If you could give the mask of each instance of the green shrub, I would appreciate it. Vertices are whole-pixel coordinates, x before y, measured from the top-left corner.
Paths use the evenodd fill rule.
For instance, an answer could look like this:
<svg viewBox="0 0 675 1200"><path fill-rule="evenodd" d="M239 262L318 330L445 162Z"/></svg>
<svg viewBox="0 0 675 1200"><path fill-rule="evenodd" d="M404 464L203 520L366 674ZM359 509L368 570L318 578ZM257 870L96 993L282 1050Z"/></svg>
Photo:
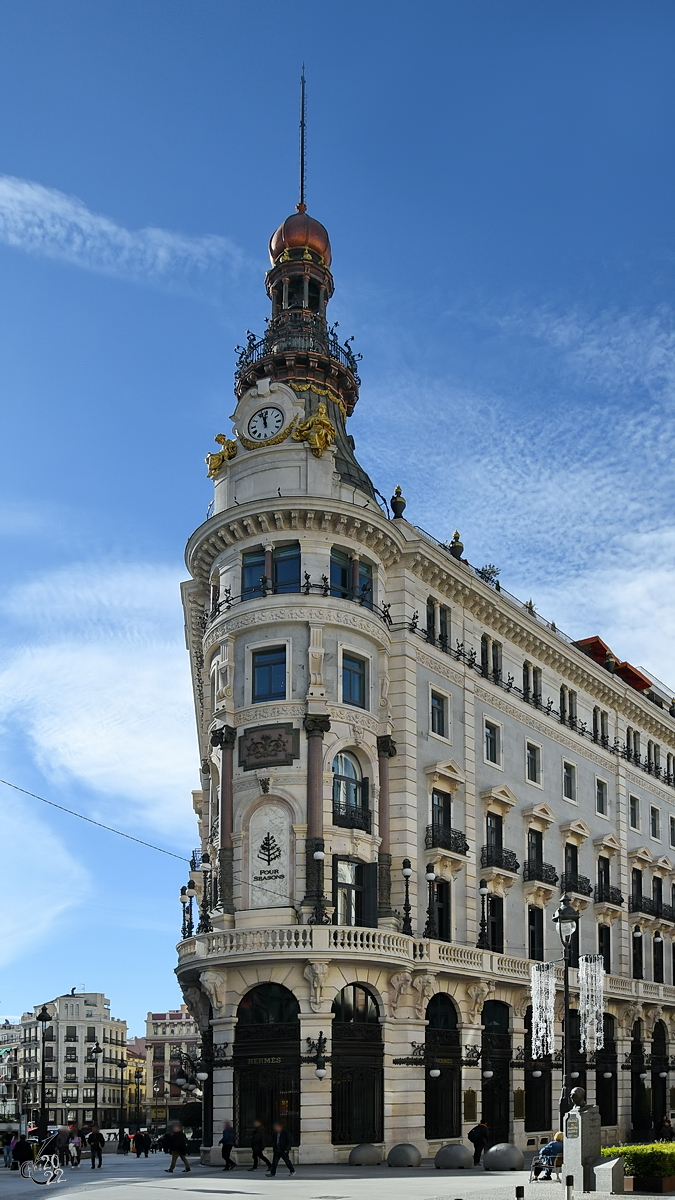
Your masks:
<svg viewBox="0 0 675 1200"><path fill-rule="evenodd" d="M626 1175L642 1177L656 1177L660 1178L675 1175L675 1143L652 1143L648 1144L624 1145L602 1148L601 1153L602 1157L611 1158L622 1156L624 1162L624 1170Z"/></svg>

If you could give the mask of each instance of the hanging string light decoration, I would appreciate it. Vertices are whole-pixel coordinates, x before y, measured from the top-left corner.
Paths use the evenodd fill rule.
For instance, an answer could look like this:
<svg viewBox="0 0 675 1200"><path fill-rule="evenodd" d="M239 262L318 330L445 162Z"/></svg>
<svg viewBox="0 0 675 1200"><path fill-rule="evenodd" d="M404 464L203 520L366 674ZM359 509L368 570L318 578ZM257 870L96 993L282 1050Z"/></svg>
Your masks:
<svg viewBox="0 0 675 1200"><path fill-rule="evenodd" d="M604 1044L604 961L602 955L584 955L579 958L578 980L579 984L579 1012L581 1043L581 1052L603 1049Z"/></svg>
<svg viewBox="0 0 675 1200"><path fill-rule="evenodd" d="M551 963L537 963L531 965L532 1029L532 1059L537 1060L554 1052L554 1015L556 984L555 965Z"/></svg>

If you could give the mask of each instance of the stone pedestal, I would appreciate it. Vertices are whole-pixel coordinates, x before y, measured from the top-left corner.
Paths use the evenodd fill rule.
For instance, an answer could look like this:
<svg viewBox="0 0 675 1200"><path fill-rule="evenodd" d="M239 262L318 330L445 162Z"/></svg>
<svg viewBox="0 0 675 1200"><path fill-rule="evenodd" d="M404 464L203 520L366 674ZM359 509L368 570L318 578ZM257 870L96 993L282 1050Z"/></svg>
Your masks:
<svg viewBox="0 0 675 1200"><path fill-rule="evenodd" d="M624 1162L622 1158L604 1159L601 1164L594 1168L596 1191L605 1193L624 1194Z"/></svg>
<svg viewBox="0 0 675 1200"><path fill-rule="evenodd" d="M594 1168L600 1160L601 1128L600 1113L596 1106L577 1105L565 1115L564 1126L564 1175L574 1175L575 1191L594 1191L596 1187ZM574 1089L579 1092L583 1095L583 1089Z"/></svg>

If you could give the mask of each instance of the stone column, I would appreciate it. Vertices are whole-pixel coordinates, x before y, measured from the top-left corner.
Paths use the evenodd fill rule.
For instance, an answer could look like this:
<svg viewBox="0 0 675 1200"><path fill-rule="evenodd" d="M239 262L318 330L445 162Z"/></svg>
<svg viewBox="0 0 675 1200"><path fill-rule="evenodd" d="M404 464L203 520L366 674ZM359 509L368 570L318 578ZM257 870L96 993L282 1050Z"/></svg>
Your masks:
<svg viewBox="0 0 675 1200"><path fill-rule="evenodd" d="M307 746L307 827L306 850L306 881L304 905L316 906L323 892L324 868L323 861L315 861L314 856L315 852L324 850L323 825L323 735L330 731L330 720L327 715L313 714L305 717L304 726L308 741Z"/></svg>
<svg viewBox="0 0 675 1200"><path fill-rule="evenodd" d="M390 918L393 914L391 903L391 863L390 840L389 759L396 755L396 744L390 735L377 736L379 787L379 828L380 844L378 856L378 918Z"/></svg>
<svg viewBox="0 0 675 1200"><path fill-rule="evenodd" d="M236 728L226 725L212 732L211 744L221 746L221 785L219 823L220 844L219 855L219 885L220 901L224 914L234 914L233 888L233 757L236 738Z"/></svg>

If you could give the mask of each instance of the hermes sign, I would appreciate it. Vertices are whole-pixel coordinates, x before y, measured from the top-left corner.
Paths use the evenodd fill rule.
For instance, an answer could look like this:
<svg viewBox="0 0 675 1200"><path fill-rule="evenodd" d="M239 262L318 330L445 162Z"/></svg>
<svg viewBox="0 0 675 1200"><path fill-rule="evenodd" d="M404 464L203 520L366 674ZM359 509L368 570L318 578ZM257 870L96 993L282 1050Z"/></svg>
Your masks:
<svg viewBox="0 0 675 1200"><path fill-rule="evenodd" d="M239 737L239 766L246 770L254 770L260 768L291 765L293 761L299 757L299 729L293 727L292 722L275 725L252 727Z"/></svg>

